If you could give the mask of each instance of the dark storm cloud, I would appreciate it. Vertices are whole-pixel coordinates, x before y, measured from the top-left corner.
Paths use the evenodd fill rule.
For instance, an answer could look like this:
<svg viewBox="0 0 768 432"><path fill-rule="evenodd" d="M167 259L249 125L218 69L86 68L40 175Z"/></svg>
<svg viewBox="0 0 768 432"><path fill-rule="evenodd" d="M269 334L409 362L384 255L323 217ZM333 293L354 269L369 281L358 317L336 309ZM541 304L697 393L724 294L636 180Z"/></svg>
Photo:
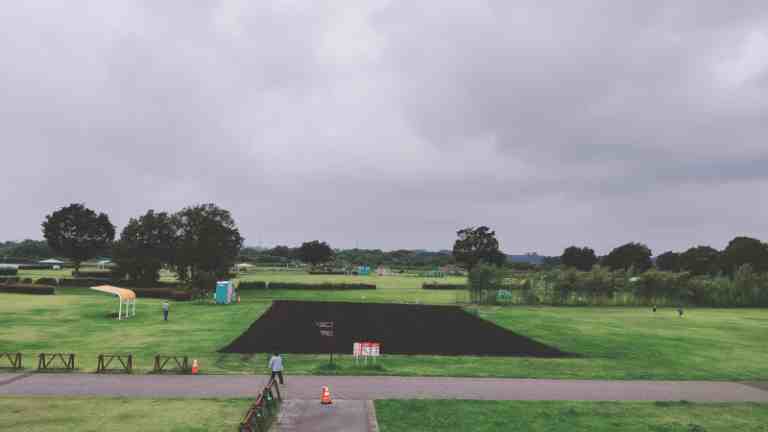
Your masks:
<svg viewBox="0 0 768 432"><path fill-rule="evenodd" d="M768 239L768 200L758 199L768 185L768 9L763 2L468 2L301 2L288 0L271 2L18 2L0 9L0 109L3 164L0 191L4 210L0 233L2 239L38 238L41 218L55 208L77 200L110 214L118 226L149 208L173 210L189 204L212 201L232 210L249 244L295 243L316 237L337 246L448 248L456 229L471 224L492 224L508 252L536 251L553 254L572 243L591 245L602 252L624 241L645 240L656 251L702 243L719 247L741 233Z"/></svg>

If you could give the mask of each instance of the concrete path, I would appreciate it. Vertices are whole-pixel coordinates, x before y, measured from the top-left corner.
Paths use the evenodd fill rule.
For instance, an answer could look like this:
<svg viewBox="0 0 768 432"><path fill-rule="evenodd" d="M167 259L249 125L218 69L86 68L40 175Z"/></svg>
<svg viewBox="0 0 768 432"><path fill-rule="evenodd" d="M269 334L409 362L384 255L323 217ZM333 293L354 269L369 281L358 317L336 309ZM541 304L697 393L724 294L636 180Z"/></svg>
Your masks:
<svg viewBox="0 0 768 432"><path fill-rule="evenodd" d="M322 385L329 386L333 399L362 401L381 399L402 399L419 398L442 399L520 400L663 400L668 401L683 400L705 402L768 402L768 386L760 383L681 381L616 381L594 380L553 380L421 377L287 376L287 386L280 386L285 399L319 400ZM24 375L0 374L0 395L92 395L146 397L253 397L266 382L266 377L247 375L213 375L185 376L66 374L33 373Z"/></svg>
<svg viewBox="0 0 768 432"><path fill-rule="evenodd" d="M281 406L280 413L273 431L280 432L325 432L329 431L340 432L375 432L369 421L371 405L367 401L349 400L336 400L330 405L322 405L316 400L287 400Z"/></svg>

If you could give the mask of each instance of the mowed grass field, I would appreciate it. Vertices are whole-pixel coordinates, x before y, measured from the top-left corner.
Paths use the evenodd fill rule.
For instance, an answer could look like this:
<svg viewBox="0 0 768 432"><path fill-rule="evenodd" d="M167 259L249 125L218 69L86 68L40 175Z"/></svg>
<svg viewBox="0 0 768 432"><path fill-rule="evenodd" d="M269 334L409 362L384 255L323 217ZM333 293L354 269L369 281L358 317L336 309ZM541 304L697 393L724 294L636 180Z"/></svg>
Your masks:
<svg viewBox="0 0 768 432"><path fill-rule="evenodd" d="M691 309L680 319L673 310L661 309L655 314L644 308L531 307L478 307L479 315L506 328L579 355L575 358L547 359L503 357L386 356L386 346L379 369L363 369L354 366L350 355L336 357L339 367L333 373L356 375L375 374L418 376L484 376L528 378L735 380L768 380L768 310L750 309ZM239 335L277 299L454 304L465 292L422 290L421 285L426 279L407 276L368 277L342 276L319 276L284 272L250 274L243 279L319 283L324 281L376 283L380 289L352 291L249 290L241 292L242 303L223 306L199 302L172 302L169 322L162 322L161 300L139 298L136 318L118 322L109 316L118 307L115 298L81 288L61 288L55 296L0 294L0 351L22 351L27 369L35 367L38 352L75 352L82 371L94 371L98 353L134 353L138 371L150 371L154 354L177 354L199 359L202 373L266 373L267 354L248 355L220 354L216 352ZM326 374L327 355L307 355L285 354L288 374ZM456 283L463 283L462 278L444 278Z"/></svg>
<svg viewBox="0 0 768 432"><path fill-rule="evenodd" d="M168 399L84 398L0 397L0 430L7 431L42 432L102 431L126 432L133 431L154 432L230 432L236 430L251 401L244 399Z"/></svg>
<svg viewBox="0 0 768 432"><path fill-rule="evenodd" d="M660 432L768 432L768 405L752 404L694 404L682 402L622 402L504 401L416 400L380 400L375 402L379 424L381 432L411 431L428 432L456 431L495 432L523 430L533 432L606 432L610 431L635 432L655 431Z"/></svg>

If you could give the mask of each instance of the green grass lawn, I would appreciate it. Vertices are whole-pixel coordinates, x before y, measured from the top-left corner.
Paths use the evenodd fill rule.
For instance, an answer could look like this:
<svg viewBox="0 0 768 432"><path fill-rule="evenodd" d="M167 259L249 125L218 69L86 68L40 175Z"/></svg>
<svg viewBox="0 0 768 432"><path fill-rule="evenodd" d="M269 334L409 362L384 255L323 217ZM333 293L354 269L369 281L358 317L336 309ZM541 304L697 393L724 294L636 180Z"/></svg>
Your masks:
<svg viewBox="0 0 768 432"><path fill-rule="evenodd" d="M247 410L251 401L243 399L138 399L116 398L82 398L0 397L0 430L7 431L42 432L100 431L129 432L137 431L148 432L202 432L213 431L230 432L236 430L240 420Z"/></svg>
<svg viewBox="0 0 768 432"><path fill-rule="evenodd" d="M758 380L768 380L768 309L690 309L682 319L672 310L662 309L655 314L644 308L536 307L479 307L481 316L519 333L580 355L576 358L551 359L488 357L397 356L384 354L379 369L355 368L350 356L336 356L340 374L379 374L425 376L484 376L536 378ZM75 352L82 371L94 371L98 353L132 352L139 372L151 369L153 356L158 353L187 355L200 361L203 373L266 373L266 354L250 355L220 354L216 352L243 332L276 299L400 302L450 304L456 302L457 292L419 289L426 279L406 276L372 277L342 276L315 276L274 272L247 275L261 280L314 282L331 281L344 282L371 281L380 287L376 290L344 291L251 290L242 292L242 304L222 306L193 302L174 302L171 306L171 321L161 321L161 300L139 299L136 318L119 322L107 316L117 308L115 298L85 289L61 288L55 296L0 294L0 351L23 351L27 369L36 367L34 356L40 352ZM284 356L288 374L330 373L324 367L327 355L288 355Z"/></svg>
<svg viewBox="0 0 768 432"><path fill-rule="evenodd" d="M450 400L381 400L375 402L379 424L381 432L412 431L416 432L459 431L487 432L496 431L596 432L605 431L640 432L654 431L661 432L729 432L733 431L748 432L768 431L768 405L752 404L693 404L682 402L573 402L551 401L472 401Z"/></svg>

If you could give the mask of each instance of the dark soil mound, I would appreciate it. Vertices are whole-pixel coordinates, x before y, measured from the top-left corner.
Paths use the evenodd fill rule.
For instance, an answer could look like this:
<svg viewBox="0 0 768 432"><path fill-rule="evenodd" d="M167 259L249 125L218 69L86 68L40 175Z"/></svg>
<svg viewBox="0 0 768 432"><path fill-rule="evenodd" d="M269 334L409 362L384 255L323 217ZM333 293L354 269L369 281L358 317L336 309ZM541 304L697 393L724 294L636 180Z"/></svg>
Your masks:
<svg viewBox="0 0 768 432"><path fill-rule="evenodd" d="M454 306L441 306L331 302L275 301L267 312L252 324L250 328L220 352L231 353L251 353L270 352L293 353L352 353L353 342L369 341L381 343L382 354L482 355L503 356L562 357L570 355L557 349L512 332L466 312L462 308ZM335 337L322 337L316 322L335 322Z"/></svg>

